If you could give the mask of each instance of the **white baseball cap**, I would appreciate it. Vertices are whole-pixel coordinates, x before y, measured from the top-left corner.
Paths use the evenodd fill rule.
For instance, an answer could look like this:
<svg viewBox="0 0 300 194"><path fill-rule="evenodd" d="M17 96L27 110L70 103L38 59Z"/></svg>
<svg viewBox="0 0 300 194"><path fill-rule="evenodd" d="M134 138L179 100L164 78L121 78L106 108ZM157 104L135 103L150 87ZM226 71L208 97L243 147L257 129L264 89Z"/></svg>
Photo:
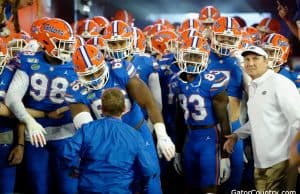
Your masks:
<svg viewBox="0 0 300 194"><path fill-rule="evenodd" d="M243 57L247 54L250 53L254 53L258 55L263 56L267 58L268 58L268 54L260 47L256 46L250 46L248 47L244 50L243 50L241 54Z"/></svg>

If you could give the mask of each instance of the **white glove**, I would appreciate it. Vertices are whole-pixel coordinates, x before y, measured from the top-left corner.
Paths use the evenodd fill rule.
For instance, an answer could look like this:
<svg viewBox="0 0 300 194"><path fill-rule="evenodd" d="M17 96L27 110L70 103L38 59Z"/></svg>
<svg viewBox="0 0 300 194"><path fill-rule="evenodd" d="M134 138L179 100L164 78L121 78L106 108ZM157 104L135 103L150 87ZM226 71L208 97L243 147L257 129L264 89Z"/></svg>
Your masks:
<svg viewBox="0 0 300 194"><path fill-rule="evenodd" d="M7 26L5 26L1 29L0 34L0 36L3 37L8 37L10 35L10 31Z"/></svg>
<svg viewBox="0 0 300 194"><path fill-rule="evenodd" d="M25 122L26 125L26 129L29 135L31 144L36 146L37 147L41 146L42 148L45 144L46 146L46 140L44 136L46 133L45 129L33 118L32 117L28 117Z"/></svg>
<svg viewBox="0 0 300 194"><path fill-rule="evenodd" d="M162 155L167 159L165 160L170 161L175 155L175 146L170 138L167 134L166 132L165 125L162 123L156 123L153 125L157 138L157 150L159 158L163 157L162 156Z"/></svg>
<svg viewBox="0 0 300 194"><path fill-rule="evenodd" d="M222 158L220 162L220 175L219 180L220 178L220 183L224 183L225 182L229 179L231 172L230 163L230 159L228 158Z"/></svg>
<svg viewBox="0 0 300 194"><path fill-rule="evenodd" d="M173 165L176 171L179 175L183 175L182 159L181 154L182 153L175 153L174 162L173 160Z"/></svg>

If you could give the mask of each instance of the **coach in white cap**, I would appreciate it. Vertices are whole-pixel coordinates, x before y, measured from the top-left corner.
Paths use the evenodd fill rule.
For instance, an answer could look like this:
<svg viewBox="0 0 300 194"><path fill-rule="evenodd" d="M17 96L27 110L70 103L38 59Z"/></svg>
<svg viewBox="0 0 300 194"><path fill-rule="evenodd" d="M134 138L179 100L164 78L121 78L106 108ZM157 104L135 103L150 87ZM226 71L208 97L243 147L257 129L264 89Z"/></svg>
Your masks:
<svg viewBox="0 0 300 194"><path fill-rule="evenodd" d="M287 173L286 172L288 166L289 150L292 137L295 132L294 128L300 128L300 96L295 84L285 77L268 69L268 55L262 48L254 46L250 46L240 54L244 57L244 67L246 72L252 79L249 85L248 113L249 121L239 129L229 136L224 145L224 149L231 154L233 147L238 138L245 138L251 135L252 144L254 159L255 173L254 171L256 189L260 191L281 191L286 190Z"/></svg>

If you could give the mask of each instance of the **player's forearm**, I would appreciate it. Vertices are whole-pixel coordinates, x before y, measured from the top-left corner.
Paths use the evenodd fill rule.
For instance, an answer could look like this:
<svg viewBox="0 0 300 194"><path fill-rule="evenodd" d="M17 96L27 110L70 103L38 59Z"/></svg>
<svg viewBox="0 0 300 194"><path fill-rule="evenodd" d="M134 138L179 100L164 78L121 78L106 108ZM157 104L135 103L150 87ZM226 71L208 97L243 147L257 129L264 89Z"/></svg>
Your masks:
<svg viewBox="0 0 300 194"><path fill-rule="evenodd" d="M46 116L46 112L39 110L28 108L26 108L27 112L32 116L35 118L45 118Z"/></svg>
<svg viewBox="0 0 300 194"><path fill-rule="evenodd" d="M140 106L146 110L152 123L154 124L157 123L163 123L163 118L161 112L156 103L153 96L150 91L148 87L140 80L137 78L132 78L128 83L127 87L127 91L130 97L134 99Z"/></svg>
<svg viewBox="0 0 300 194"><path fill-rule="evenodd" d="M25 125L23 123L19 123L17 127L17 131L18 135L17 144L20 145L24 145L25 139L24 141L25 131Z"/></svg>
<svg viewBox="0 0 300 194"><path fill-rule="evenodd" d="M227 109L228 102L229 102L226 92L222 92L222 93L216 95L213 99L213 105L214 111L217 121L219 124L221 128L220 144L222 148L226 140L225 136L230 134L231 133L231 129L230 124L229 117ZM221 152L221 157L224 158L229 157L227 152L223 150Z"/></svg>
<svg viewBox="0 0 300 194"><path fill-rule="evenodd" d="M0 104L0 116L7 117L11 117L13 115L9 109L5 104L1 103Z"/></svg>
<svg viewBox="0 0 300 194"><path fill-rule="evenodd" d="M230 121L233 122L238 120L240 115L240 100L238 98L229 96L229 106L230 114L229 112L230 117Z"/></svg>
<svg viewBox="0 0 300 194"><path fill-rule="evenodd" d="M84 104L78 103L74 104L70 104L69 106L73 120L73 122L75 126L76 129L79 129L82 125L87 123L93 120L92 116L91 116L89 108Z"/></svg>

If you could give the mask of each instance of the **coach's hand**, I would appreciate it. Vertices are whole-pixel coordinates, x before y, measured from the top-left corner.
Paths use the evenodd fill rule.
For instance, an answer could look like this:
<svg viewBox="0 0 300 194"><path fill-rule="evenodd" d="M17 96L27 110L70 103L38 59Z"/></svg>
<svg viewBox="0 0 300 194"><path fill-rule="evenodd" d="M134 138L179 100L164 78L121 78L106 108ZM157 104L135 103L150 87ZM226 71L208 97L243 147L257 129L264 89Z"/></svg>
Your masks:
<svg viewBox="0 0 300 194"><path fill-rule="evenodd" d="M219 179L220 183L222 183L226 182L229 178L231 173L230 163L230 159L228 158L222 158L220 162L220 175Z"/></svg>
<svg viewBox="0 0 300 194"><path fill-rule="evenodd" d="M223 147L223 151L224 149L227 153L231 154L234 150L233 151L234 146L238 139L238 138L237 134L233 133L234 134L224 136L227 138L227 139L224 144Z"/></svg>

